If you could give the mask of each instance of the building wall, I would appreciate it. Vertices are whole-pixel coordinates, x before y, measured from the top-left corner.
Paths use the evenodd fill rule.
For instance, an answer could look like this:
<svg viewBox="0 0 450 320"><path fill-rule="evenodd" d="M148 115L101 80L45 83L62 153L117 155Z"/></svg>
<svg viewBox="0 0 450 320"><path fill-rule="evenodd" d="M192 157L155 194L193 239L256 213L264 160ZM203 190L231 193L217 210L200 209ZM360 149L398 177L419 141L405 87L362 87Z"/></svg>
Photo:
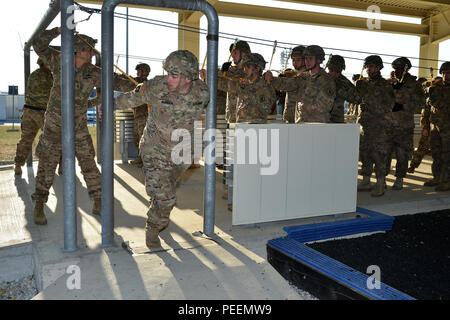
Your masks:
<svg viewBox="0 0 450 320"><path fill-rule="evenodd" d="M16 120L20 119L20 118L25 100L23 93L22 95L13 96L5 94L0 94L0 120ZM13 103L14 105L14 111L13 108Z"/></svg>

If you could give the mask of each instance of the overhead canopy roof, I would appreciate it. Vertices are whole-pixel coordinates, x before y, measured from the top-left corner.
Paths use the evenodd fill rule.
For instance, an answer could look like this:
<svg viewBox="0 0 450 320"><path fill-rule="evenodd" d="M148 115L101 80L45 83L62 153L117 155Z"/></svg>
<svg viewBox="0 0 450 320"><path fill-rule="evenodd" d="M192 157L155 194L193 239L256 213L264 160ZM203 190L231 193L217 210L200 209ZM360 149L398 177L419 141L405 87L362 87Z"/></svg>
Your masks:
<svg viewBox="0 0 450 320"><path fill-rule="evenodd" d="M368 7L372 5L378 6L381 14L388 14L419 18L423 19L421 24L382 20L380 28L372 31L386 32L425 37L432 36L431 42L436 43L450 38L450 0L277 0L274 4L283 2L313 5L367 12ZM324 26L368 31L367 18L340 14L333 14L281 8L214 0L208 0L215 8L219 16L253 19ZM202 16L202 12L185 12L184 21L191 24ZM77 2L89 4L101 4L105 1L93 0L80 0ZM146 6L128 5L129 7L144 8L151 8Z"/></svg>

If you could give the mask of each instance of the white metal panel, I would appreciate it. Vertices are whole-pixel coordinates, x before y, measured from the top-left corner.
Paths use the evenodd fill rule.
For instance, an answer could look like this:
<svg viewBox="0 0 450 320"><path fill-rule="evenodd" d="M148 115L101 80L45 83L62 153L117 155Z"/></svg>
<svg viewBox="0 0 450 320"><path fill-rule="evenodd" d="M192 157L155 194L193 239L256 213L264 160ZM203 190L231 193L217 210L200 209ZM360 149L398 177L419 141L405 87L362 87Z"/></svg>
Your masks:
<svg viewBox="0 0 450 320"><path fill-rule="evenodd" d="M359 140L359 124L276 124L256 125L238 124L235 128L247 130L253 128L258 128L258 139L261 135L261 129L279 129L279 171L274 175L261 175L261 164L237 164L237 157L238 148L235 141L233 158L234 162L233 177L233 225L282 220L339 213L354 212L356 208L356 192ZM248 144L244 152L249 153Z"/></svg>

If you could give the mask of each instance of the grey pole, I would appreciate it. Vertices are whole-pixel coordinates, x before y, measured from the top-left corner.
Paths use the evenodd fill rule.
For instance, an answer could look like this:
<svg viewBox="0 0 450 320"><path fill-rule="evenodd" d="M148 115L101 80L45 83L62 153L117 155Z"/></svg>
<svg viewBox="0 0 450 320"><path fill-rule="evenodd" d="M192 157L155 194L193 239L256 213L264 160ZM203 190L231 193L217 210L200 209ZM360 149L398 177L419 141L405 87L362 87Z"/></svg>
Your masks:
<svg viewBox="0 0 450 320"><path fill-rule="evenodd" d="M63 178L64 221L64 251L69 252L77 250L77 227L76 204L75 171L74 115L74 56L73 41L74 29L73 25L74 19L73 10L70 9L73 4L73 0L61 0L61 62L62 118L62 153L63 169L64 173Z"/></svg>
<svg viewBox="0 0 450 320"><path fill-rule="evenodd" d="M126 9L126 73L129 74L129 28L128 7Z"/></svg>
<svg viewBox="0 0 450 320"><path fill-rule="evenodd" d="M26 96L26 92L27 84L30 73L30 50L32 43L38 34L39 34L48 27L48 26L56 17L60 10L60 0L52 0L49 5L49 8L42 19L30 38L24 45L24 78L25 98ZM32 154L31 152L27 159L27 166L30 167L32 166Z"/></svg>
<svg viewBox="0 0 450 320"><path fill-rule="evenodd" d="M101 72L102 78L102 106L103 110L102 123L102 159L101 163L102 175L102 202L101 213L102 235L102 247L114 246L114 218L113 167L113 122L114 118L113 99L113 52L114 12L115 4L111 5L111 1L105 1L102 7L101 28L101 34L102 68Z"/></svg>
<svg viewBox="0 0 450 320"><path fill-rule="evenodd" d="M114 207L113 186L113 137L112 133L113 123L113 37L114 27L113 16L115 7L121 3L143 5L176 9L199 11L203 12L208 20L208 46L207 83L210 89L210 102L207 109L206 122L206 130L211 129L210 142L215 146L216 107L217 81L218 37L218 17L216 11L210 4L203 0L105 0L102 7L102 86L103 92L102 97L103 115L104 119L103 128L102 186L102 246L113 246L113 211ZM214 234L215 184L215 153L211 155L206 155L205 178L204 223L204 233L210 236Z"/></svg>
<svg viewBox="0 0 450 320"><path fill-rule="evenodd" d="M27 86L28 80L30 73L30 49L28 46L27 50L24 50L24 77L25 81L24 82L24 86L25 90L24 91L25 98L26 100L27 90ZM32 150L30 150L30 153L26 161L27 167L31 167L33 159Z"/></svg>

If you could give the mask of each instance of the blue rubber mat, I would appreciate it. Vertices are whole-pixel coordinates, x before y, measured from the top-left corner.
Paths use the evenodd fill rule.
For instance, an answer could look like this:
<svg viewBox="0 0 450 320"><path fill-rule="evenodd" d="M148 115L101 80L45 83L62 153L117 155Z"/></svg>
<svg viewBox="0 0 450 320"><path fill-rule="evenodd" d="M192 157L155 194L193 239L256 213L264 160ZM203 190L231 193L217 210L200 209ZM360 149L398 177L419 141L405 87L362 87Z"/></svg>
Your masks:
<svg viewBox="0 0 450 320"><path fill-rule="evenodd" d="M313 269L334 279L338 282L350 288L371 299L380 300L415 300L414 298L387 285L379 282L379 289L369 289L367 282L372 280L368 276L320 253L295 240L287 238L278 238L269 241L268 245L278 250Z"/></svg>
<svg viewBox="0 0 450 320"><path fill-rule="evenodd" d="M307 242L344 236L366 232L383 231L391 230L394 219L393 217L385 215L365 209L357 207L356 212L364 215L367 217L362 217L344 220L340 221L319 223L295 226L285 227L282 229L288 233L288 238L296 240L300 242Z"/></svg>
<svg viewBox="0 0 450 320"><path fill-rule="evenodd" d="M278 251L317 272L327 277L369 299L384 300L415 300L414 298L383 283L379 283L379 289L369 289L368 281L374 281L374 279L369 279L368 275L364 274L310 248L302 243L368 232L383 231L391 230L395 218L366 209L357 207L356 212L361 214L360 217L338 221L285 227L282 229L287 232L287 236L268 241L268 246Z"/></svg>

